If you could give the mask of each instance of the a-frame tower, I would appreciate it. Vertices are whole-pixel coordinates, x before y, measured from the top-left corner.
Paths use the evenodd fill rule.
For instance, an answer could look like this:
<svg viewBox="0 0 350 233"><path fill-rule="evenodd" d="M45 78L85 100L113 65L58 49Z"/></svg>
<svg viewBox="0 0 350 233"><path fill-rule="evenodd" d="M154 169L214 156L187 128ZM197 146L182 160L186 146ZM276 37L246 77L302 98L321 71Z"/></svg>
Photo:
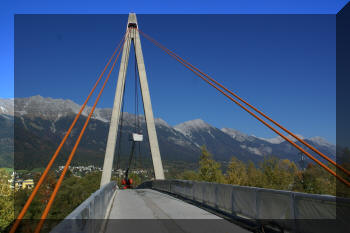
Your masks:
<svg viewBox="0 0 350 233"><path fill-rule="evenodd" d="M110 125L106 149L101 182L101 187L110 182L114 157L118 129L121 113L121 108L127 69L131 44L133 43L135 50L138 70L143 101L148 134L154 169L156 179L164 179L164 173L159 148L151 102L147 79L143 56L139 33L137 29L138 25L136 15L135 13L130 13L128 19L127 32L123 49L119 72L116 90Z"/></svg>

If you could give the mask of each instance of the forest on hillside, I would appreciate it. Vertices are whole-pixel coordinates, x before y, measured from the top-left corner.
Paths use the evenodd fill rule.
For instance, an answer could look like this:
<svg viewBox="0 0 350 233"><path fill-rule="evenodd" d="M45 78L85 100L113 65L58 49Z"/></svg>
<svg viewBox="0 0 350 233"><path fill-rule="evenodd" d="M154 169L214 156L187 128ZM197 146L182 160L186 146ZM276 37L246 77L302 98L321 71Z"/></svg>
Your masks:
<svg viewBox="0 0 350 233"><path fill-rule="evenodd" d="M244 186L249 186L273 189L319 194L336 195L336 178L328 173L322 168L315 164L309 163L305 169L301 169L293 162L287 159L280 159L273 157L267 157L258 165L256 165L252 162L245 163L234 157L232 157L224 174L221 168L221 164L213 159L213 156L207 151L205 147L202 147L202 153L200 157L198 171L188 170L183 172L177 176L178 179L204 181Z"/></svg>
<svg viewBox="0 0 350 233"><path fill-rule="evenodd" d="M221 163L213 159L213 155L204 147L202 147L199 162L197 169L186 170L181 163L175 166L166 173L166 179L180 179L213 182L227 184L293 191L317 194L325 194L349 197L349 193L348 188L343 185L336 182L336 179L319 166L311 163L307 165L305 169L301 169L293 162L287 159L280 159L273 157L266 157L258 166L251 162L246 163L233 156L229 162L223 170ZM80 177L68 172L64 180L48 216L48 220L42 232L46 232L63 219L100 187L100 182L101 172L93 172ZM0 203L0 231L4 231L18 214L24 205L31 192L30 189L21 189L14 191L9 187L8 182L10 178L10 171L5 169L0 169L1 186ZM25 220L21 227L21 232L31 232L32 228L40 217L45 206L56 184L58 178L56 173L50 172L25 216ZM134 181L134 187L147 180L150 174L146 176L137 175L132 173L131 177ZM37 182L43 170L38 170L34 175L34 182ZM120 185L120 179L114 176L112 179L117 181Z"/></svg>

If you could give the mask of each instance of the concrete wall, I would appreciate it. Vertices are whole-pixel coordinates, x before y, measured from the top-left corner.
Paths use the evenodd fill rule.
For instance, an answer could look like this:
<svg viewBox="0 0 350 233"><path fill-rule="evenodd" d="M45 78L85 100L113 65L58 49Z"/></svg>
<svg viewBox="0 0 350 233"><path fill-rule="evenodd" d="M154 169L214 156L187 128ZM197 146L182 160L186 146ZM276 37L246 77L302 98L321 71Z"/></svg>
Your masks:
<svg viewBox="0 0 350 233"><path fill-rule="evenodd" d="M349 224L350 200L327 195L319 195L268 189L202 182L178 180L156 180L143 183L137 188L149 188L170 193L196 202L200 205L205 206L234 218L239 218L250 219L256 222L264 224L268 223L280 227L289 232L311 233L330 232L346 232L350 228ZM115 181L107 184L93 194L56 227L52 232L98 232L103 223L107 208L117 187ZM316 220L333 220L337 219L329 224L319 224L322 222ZM338 231L334 231L335 227Z"/></svg>
<svg viewBox="0 0 350 233"><path fill-rule="evenodd" d="M239 217L264 222L271 222L287 230L294 232L319 232L319 228L312 224L318 224L317 220L336 220L337 215L336 202L349 213L350 207L350 199L343 199L328 195L319 195L269 189L219 184L204 182L177 180L157 180L144 184L149 188L170 193L197 202L201 205L213 208L223 212L232 217ZM314 221L303 221L308 219ZM345 220L342 222L350 223ZM340 216L338 215L337 221Z"/></svg>
<svg viewBox="0 0 350 233"><path fill-rule="evenodd" d="M94 193L86 200L80 205L69 215L59 224L50 232L53 233L66 233L73 232L77 233L84 232L84 233L91 232L99 232L103 223L107 208L117 187L116 182L112 181L101 188Z"/></svg>

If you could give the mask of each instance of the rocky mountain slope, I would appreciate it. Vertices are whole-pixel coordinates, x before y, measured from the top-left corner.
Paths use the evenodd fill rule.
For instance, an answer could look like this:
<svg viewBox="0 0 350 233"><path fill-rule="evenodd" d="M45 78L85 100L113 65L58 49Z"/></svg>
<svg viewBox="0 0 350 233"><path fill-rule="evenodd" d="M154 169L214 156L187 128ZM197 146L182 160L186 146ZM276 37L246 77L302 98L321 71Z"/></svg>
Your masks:
<svg viewBox="0 0 350 233"><path fill-rule="evenodd" d="M28 168L44 166L69 127L81 106L69 100L46 98L39 96L34 96L28 98L0 99L0 166L4 166L9 160L14 146L15 150L15 166L19 168ZM263 157L272 155L277 157L290 159L295 161L299 160L298 151L280 137L269 139L261 138L245 134L234 129L225 128L219 129L199 119L188 121L173 127L161 119L156 119L156 126L161 153L163 159L173 161L189 161L194 162L198 160L200 152L200 146L205 145L217 160L228 161L233 155L244 161L251 160L255 162L261 161ZM111 114L111 109L96 109L81 143L74 161L78 164L91 164L102 165ZM135 114L124 113L120 155L125 156L130 153L130 142L128 138L135 128ZM63 163L73 145L88 114L90 107L86 108L83 113L66 144L63 149L62 155L57 163ZM320 137L313 137L305 140L326 154L334 158L335 154L335 146ZM144 158L151 158L148 143L142 143L141 154ZM141 130L145 136L145 142L148 142L144 117L138 116L141 126Z"/></svg>

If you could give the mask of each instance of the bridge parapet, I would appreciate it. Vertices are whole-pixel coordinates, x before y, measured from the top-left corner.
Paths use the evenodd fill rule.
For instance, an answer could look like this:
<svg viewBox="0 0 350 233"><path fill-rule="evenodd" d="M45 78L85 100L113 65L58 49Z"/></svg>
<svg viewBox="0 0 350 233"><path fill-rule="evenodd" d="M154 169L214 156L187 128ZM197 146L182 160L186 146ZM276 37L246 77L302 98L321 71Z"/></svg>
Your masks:
<svg viewBox="0 0 350 233"><path fill-rule="evenodd" d="M112 200L113 194L115 193L117 186L115 181L112 181L101 188L94 193L80 205L70 214L58 225L50 233L59 233L66 232L64 233L73 232L77 233L84 232L100 232L100 231L105 220L106 211L108 207Z"/></svg>
<svg viewBox="0 0 350 233"><path fill-rule="evenodd" d="M310 194L261 188L240 186L203 182L179 180L156 180L143 183L137 188L150 188L156 190L165 192L188 200L194 204L210 209L215 212L236 220L253 221L255 224L280 228L287 232L313 233L332 232L346 232L349 228L349 217L346 213L350 212L350 199L338 198L334 196ZM113 200L113 195L117 187L115 181L107 184L97 191L72 212L69 216L53 229L53 233L62 232L99 232L103 227L107 208Z"/></svg>
<svg viewBox="0 0 350 233"><path fill-rule="evenodd" d="M337 215L337 211L344 210L349 214L350 206L350 199L340 198L336 198L335 196L325 195L310 194L279 190L222 184L203 182L179 180L156 180L142 184L146 187L176 195L189 200L196 202L201 205L208 207L233 217L248 219L277 226L289 231L296 232L327 232L334 231L334 227L350 226L347 219L339 219L346 215ZM321 220L323 222L328 220L330 224L320 224Z"/></svg>

